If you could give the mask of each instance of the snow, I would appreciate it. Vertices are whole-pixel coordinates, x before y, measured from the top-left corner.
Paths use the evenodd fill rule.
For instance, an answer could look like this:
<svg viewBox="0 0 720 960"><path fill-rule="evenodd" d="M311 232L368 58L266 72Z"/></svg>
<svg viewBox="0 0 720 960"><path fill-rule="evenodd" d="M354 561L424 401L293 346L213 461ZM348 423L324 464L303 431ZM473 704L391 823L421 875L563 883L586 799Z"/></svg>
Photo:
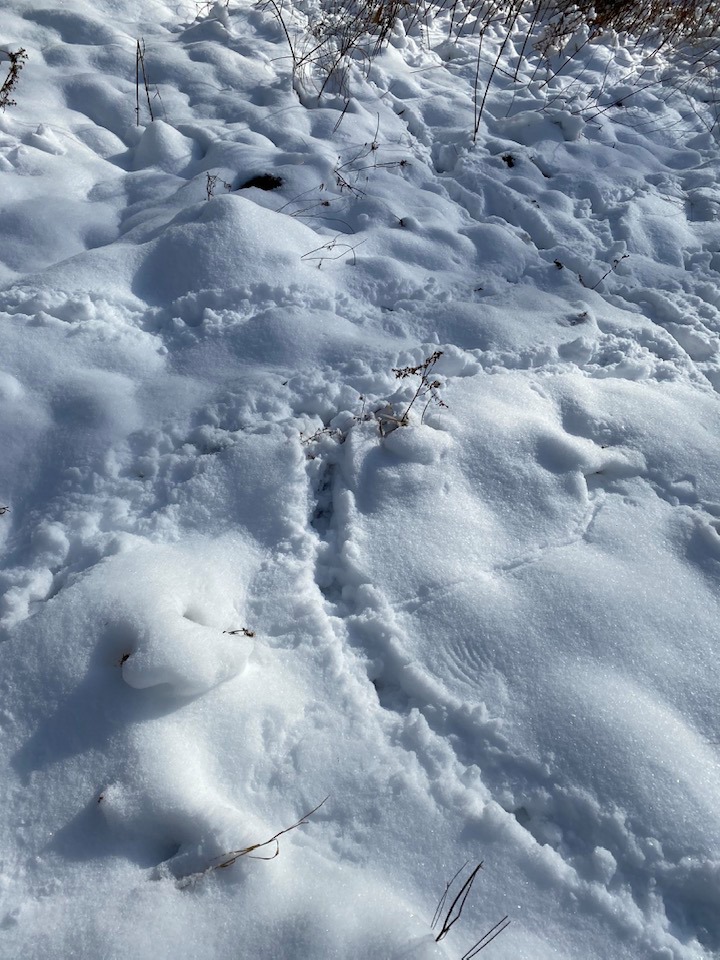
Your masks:
<svg viewBox="0 0 720 960"><path fill-rule="evenodd" d="M285 34L269 8L238 0L225 4L68 0L54 7L7 0L0 49L28 51L13 105L0 114L0 390L1 704L0 958L192 958L459 958L505 915L512 921L482 956L520 960L710 960L720 948L720 787L717 635L720 564L720 152L701 78L680 92L631 82L649 75L630 38L607 36L582 47L565 73L497 75L474 138L476 46L469 27L448 41L449 10L393 31L382 53L349 63L340 91L307 62L294 75ZM429 924L448 880L483 862L460 919L439 943ZM296 43L319 14L314 0L285 7ZM137 123L134 66L141 39L154 120L142 95ZM434 389L411 404L423 364L437 352ZM269 191L246 183L265 174L281 181ZM231 852L251 849L231 866L217 869Z"/></svg>

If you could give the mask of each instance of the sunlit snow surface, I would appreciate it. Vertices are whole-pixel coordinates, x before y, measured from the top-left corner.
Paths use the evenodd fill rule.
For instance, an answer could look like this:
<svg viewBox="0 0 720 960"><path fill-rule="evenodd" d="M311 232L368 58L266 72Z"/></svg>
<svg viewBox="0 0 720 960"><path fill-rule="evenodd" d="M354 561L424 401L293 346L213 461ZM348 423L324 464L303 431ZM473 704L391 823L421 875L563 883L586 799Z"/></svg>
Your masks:
<svg viewBox="0 0 720 960"><path fill-rule="evenodd" d="M472 144L475 40L447 41L447 14L407 35L398 25L386 52L347 73L348 105L330 90L318 103L311 74L292 79L285 35L270 11L240 0L200 12L194 3L6 0L0 21L0 48L29 52L13 106L0 115L0 484L2 567L0 955L3 959L366 958L459 958L505 914L512 923L481 955L498 960L706 960L720 951L720 602L720 151L702 104L653 86L634 97L632 110L585 111L583 98L602 82L608 102L625 95L634 49L588 44L562 82L497 80ZM436 902L457 869L485 861L460 920L439 944L429 930ZM418 379L393 374L437 352L442 406L415 404L406 428L374 415L402 417ZM279 856L203 873L219 856L270 838L329 797L309 821L281 838ZM142 98L136 126L135 49L143 37L154 124ZM238 188L261 173L282 178L278 189ZM287 12L300 31L313 5Z"/></svg>

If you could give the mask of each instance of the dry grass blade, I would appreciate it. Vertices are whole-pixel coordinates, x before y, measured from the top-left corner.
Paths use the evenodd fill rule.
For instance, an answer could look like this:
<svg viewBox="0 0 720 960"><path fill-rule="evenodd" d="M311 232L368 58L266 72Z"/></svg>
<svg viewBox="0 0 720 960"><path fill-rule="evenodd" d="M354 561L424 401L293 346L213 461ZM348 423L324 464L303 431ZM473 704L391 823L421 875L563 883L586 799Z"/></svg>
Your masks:
<svg viewBox="0 0 720 960"><path fill-rule="evenodd" d="M216 858L203 870L178 878L177 884L182 888L189 887L212 872L228 868L244 857L261 860L271 860L276 858L280 852L279 839L288 833L308 823L310 818L325 804L329 797L325 797L320 803L311 810L304 814L293 824L279 831L267 840L253 844L240 849L231 851ZM267 856L254 853L275 844L274 852Z"/></svg>
<svg viewBox="0 0 720 960"><path fill-rule="evenodd" d="M475 879L478 873L483 868L483 862L480 862L472 871L461 887L458 893L453 900L446 914L439 933L434 940L439 943L445 937L452 927L460 918Z"/></svg>
<svg viewBox="0 0 720 960"><path fill-rule="evenodd" d="M322 807L329 797L326 797L314 808L300 817L295 823L279 831L272 837L267 840L229 853L215 859L221 862L214 862L209 868L210 870L226 868L233 865L239 859L246 856L256 859L270 860L275 858L279 853L279 837L308 823L310 817ZM276 843L275 852L270 856L253 856L254 851L264 848Z"/></svg>
<svg viewBox="0 0 720 960"><path fill-rule="evenodd" d="M317 262L319 269L326 260L339 260L346 256L351 256L353 265L356 265L357 261L355 250L367 241L361 241L354 245L341 242L337 236L329 242L311 250L301 256L301 260ZM322 253L322 251L327 251L327 253Z"/></svg>
<svg viewBox="0 0 720 960"><path fill-rule="evenodd" d="M502 919L486 932L480 940L464 954L461 960L471 960L482 950L486 947L498 936L507 929L511 922L506 914Z"/></svg>
<svg viewBox="0 0 720 960"><path fill-rule="evenodd" d="M455 881L469 861L466 860L453 877L446 884L445 890L439 901L431 922L431 930L434 930L441 915L447 899L450 889Z"/></svg>
<svg viewBox="0 0 720 960"><path fill-rule="evenodd" d="M432 918L431 929L435 930L444 912L444 918L439 932L435 938L435 942L439 942L445 938L455 923L461 918L464 907L478 873L483 867L483 862L478 863L472 870L460 888L447 910L445 909L451 888L467 865L467 860L447 884ZM506 915L492 927L463 954L460 960L471 960L486 947L510 925L510 918Z"/></svg>
<svg viewBox="0 0 720 960"><path fill-rule="evenodd" d="M136 105L135 109L136 113L136 125L140 126L140 82L141 76L147 104L147 107L151 122L155 122L150 98L149 85L145 65L145 42L143 37L136 41Z"/></svg>

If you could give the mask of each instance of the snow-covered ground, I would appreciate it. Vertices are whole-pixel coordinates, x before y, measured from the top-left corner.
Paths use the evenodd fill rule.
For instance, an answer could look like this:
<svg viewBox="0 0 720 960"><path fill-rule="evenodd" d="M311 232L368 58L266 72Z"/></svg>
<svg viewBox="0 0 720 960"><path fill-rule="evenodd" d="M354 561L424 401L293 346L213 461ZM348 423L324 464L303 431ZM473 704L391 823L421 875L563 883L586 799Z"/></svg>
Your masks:
<svg viewBox="0 0 720 960"><path fill-rule="evenodd" d="M394 35L373 63L360 59L318 100L322 63L293 73L285 34L273 11L242 0L205 8L180 0L6 0L0 19L0 50L28 50L13 106L0 115L0 535L2 547L0 957L98 960L459 958L505 915L512 923L481 954L499 960L706 960L720 951L720 600L720 147L702 82L689 90L639 84L636 47L611 36L586 45L558 76L497 73L473 143L476 40L447 40L449 11ZM439 943L429 924L447 881L465 864L445 907L477 862L484 861L459 920ZM226 858L289 827L328 799L261 860L248 855L222 870ZM318 17L316 0L284 9L294 43ZM142 87L136 124L136 42L141 41L153 120ZM280 179L272 190L242 185L263 174Z"/></svg>

